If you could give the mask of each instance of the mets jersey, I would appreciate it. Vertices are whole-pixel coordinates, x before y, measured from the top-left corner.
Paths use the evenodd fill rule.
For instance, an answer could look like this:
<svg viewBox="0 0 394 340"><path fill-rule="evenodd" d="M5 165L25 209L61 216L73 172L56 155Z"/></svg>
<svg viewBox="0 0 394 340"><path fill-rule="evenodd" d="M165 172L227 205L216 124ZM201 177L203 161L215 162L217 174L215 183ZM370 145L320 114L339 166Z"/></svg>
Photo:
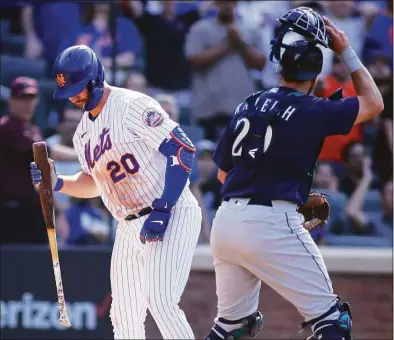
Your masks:
<svg viewBox="0 0 394 340"><path fill-rule="evenodd" d="M83 171L94 179L104 203L113 216L118 220L124 219L127 215L133 214L150 205L155 198L160 198L163 193L167 158L158 151L163 141L170 137L170 133L178 124L172 121L157 101L148 96L138 92L111 86L111 90L108 99L99 115L93 118L89 112L85 112L72 139ZM187 184L177 204L185 203L190 199L191 195ZM178 164L175 156L173 165Z"/></svg>

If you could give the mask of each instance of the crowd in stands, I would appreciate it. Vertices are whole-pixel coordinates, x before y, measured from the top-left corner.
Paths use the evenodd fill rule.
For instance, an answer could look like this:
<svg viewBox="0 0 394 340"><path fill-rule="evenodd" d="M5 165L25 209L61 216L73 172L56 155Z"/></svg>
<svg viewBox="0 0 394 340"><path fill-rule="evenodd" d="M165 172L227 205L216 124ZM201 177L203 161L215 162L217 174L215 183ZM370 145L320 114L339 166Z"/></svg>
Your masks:
<svg viewBox="0 0 394 340"><path fill-rule="evenodd" d="M385 111L371 122L354 127L349 134L328 137L324 142L315 173L313 189L327 194L331 207L331 216L326 227L312 232L317 244L349 246L392 247L393 237L393 31L392 1L241 1L172 1L134 1L87 2L75 1L39 2L27 1L1 2L0 7L1 58L0 147L0 166L0 221L2 232L7 229L1 243L47 243L47 238L37 193L30 180L29 164L32 159L31 145L36 141L45 140L59 173L68 175L80 171L80 165L72 144L72 137L83 112L69 103L51 99L55 83L51 73L51 67L57 55L66 47L77 44L89 45L97 54L104 65L107 83L148 94L156 99L174 120L178 122L197 147L196 162L190 177L190 187L202 207L203 219L200 243L207 243L214 214L221 202L220 185L216 178L217 169L212 159L216 144L236 107L244 98L253 92L277 86L279 82L275 64L269 61L270 41L275 35L276 19L288 9L299 6L308 6L325 15L340 29L346 32L352 45L374 78L384 98ZM63 245L109 244L113 242L116 224L100 199L74 199L56 192L55 197L56 219L59 240ZM340 87L345 98L357 94L343 61L329 49L324 49L324 68L314 95L326 98Z"/></svg>

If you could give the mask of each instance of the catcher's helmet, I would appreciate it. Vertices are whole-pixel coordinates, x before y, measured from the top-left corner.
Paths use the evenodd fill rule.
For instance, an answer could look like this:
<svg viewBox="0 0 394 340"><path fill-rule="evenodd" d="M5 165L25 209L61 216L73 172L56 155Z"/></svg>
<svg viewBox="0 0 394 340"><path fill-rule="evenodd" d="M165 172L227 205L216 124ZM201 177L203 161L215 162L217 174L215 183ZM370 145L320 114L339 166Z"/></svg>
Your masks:
<svg viewBox="0 0 394 340"><path fill-rule="evenodd" d="M88 87L89 93L89 98L85 105L85 110L89 111L96 107L104 91L104 69L100 61L92 49L84 45L77 45L68 48L59 54L53 66L53 76L56 77L57 86L54 92L53 97L56 99L67 99L77 95L84 90L85 87Z"/></svg>
<svg viewBox="0 0 394 340"><path fill-rule="evenodd" d="M278 72L287 78L296 80L305 81L311 80L318 76L322 69L323 65L323 55L321 49L318 45L325 47L329 47L331 43L331 37L327 34L324 22L322 18L318 13L307 7L300 7L289 11L280 18L278 20L280 24L276 38L271 41L272 47L271 49L270 60L279 62Z"/></svg>

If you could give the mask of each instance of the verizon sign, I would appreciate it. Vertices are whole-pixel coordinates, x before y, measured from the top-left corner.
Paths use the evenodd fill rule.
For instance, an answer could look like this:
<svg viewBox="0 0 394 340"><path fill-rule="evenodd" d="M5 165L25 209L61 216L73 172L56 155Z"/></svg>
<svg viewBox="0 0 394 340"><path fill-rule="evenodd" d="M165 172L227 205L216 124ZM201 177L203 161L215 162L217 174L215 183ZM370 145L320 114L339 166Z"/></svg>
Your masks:
<svg viewBox="0 0 394 340"><path fill-rule="evenodd" d="M1 328L9 328L13 329L21 327L25 329L39 329L43 330L52 329L67 329L58 323L59 313L57 302L37 300L35 300L32 293L27 292L22 295L20 300L12 301L0 301L1 321ZM85 301L79 301L81 302L66 303L67 308L72 328L76 330L95 330L97 326L97 314L96 307L93 303Z"/></svg>
<svg viewBox="0 0 394 340"><path fill-rule="evenodd" d="M1 285L0 308L0 331L3 339L15 338L24 339L84 339L113 338L113 330L109 315L112 301L109 281L110 263L110 251L91 251L75 249L71 251L61 251L60 255L67 310L72 327L64 327L58 323L59 312L50 254L47 247L38 248L1 246Z"/></svg>

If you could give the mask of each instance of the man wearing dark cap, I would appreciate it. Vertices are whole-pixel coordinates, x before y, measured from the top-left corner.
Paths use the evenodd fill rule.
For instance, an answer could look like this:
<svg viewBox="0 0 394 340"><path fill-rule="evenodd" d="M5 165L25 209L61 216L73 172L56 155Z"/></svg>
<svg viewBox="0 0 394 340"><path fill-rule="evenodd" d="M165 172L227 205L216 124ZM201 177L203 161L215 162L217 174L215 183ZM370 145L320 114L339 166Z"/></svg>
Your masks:
<svg viewBox="0 0 394 340"><path fill-rule="evenodd" d="M31 243L38 244L47 242L47 238L39 201L38 194L32 184L29 174L29 164L33 160L32 147L33 142L42 140L39 128L32 123L34 112L39 100L38 84L36 80L26 77L17 77L11 85L11 92L8 101L8 113L0 119L0 165L0 177L1 181L0 200L0 222L2 235L0 239L2 244L9 243Z"/></svg>

